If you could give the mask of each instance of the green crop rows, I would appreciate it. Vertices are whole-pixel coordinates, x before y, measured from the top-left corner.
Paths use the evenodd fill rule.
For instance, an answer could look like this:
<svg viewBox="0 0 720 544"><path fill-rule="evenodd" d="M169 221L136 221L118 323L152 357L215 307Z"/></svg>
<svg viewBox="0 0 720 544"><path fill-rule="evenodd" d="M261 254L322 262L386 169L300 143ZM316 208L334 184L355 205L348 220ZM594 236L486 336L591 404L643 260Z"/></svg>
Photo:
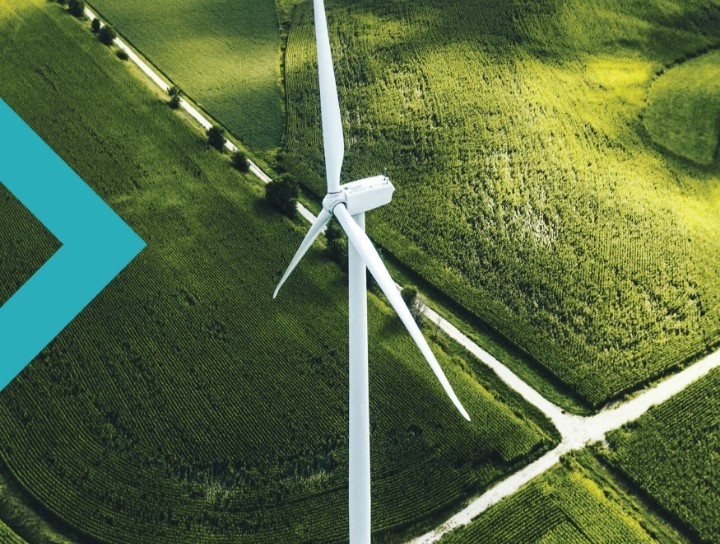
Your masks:
<svg viewBox="0 0 720 544"><path fill-rule="evenodd" d="M283 118L279 80L280 34L273 0L215 0L211 2L198 2L194 0L95 0L91 2L126 37L187 94L249 146L263 150L278 147L282 136Z"/></svg>
<svg viewBox="0 0 720 544"><path fill-rule="evenodd" d="M511 543L516 544L622 544L657 543L676 544L687 541L670 526L658 518L636 498L626 495L599 462L588 453L581 453L564 459L561 464L546 474L534 480L515 494L492 507L469 524L451 533L440 542L444 544L476 543L499 544Z"/></svg>
<svg viewBox="0 0 720 544"><path fill-rule="evenodd" d="M653 409L636 422L607 436L612 451L608 454L609 459L664 508L680 520L705 542L720 542L720 518L717 513L720 496L720 380L720 370L715 369L712 373L662 405Z"/></svg>
<svg viewBox="0 0 720 544"><path fill-rule="evenodd" d="M6 544L25 544L25 541L16 534L0 520L0 541Z"/></svg>
<svg viewBox="0 0 720 544"><path fill-rule="evenodd" d="M604 1L487 2L476 0L403 2L331 0L327 2L348 149L345 172L346 181L387 171L398 188L393 203L372 216L371 233L383 247L518 346L595 407L686 363L720 340L720 178L718 164L702 168L664 153L648 136L643 124L647 95L657 75L684 58L720 43L720 5L713 0L628 2ZM285 59L288 113L286 161L319 196L323 191L315 54L310 1L293 9Z"/></svg>
<svg viewBox="0 0 720 544"><path fill-rule="evenodd" d="M648 132L657 143L680 156L689 159L702 165L712 165L717 159L720 124L720 51L712 51L672 68L659 78L651 89L648 100L649 104L644 120Z"/></svg>
<svg viewBox="0 0 720 544"><path fill-rule="evenodd" d="M263 205L261 184L235 171L161 94L148 89L132 66L119 60L89 32L89 22L80 23L54 2L0 0L0 95L149 243L146 249L0 396L0 456L17 480L40 503L81 533L109 543L252 542L342 541L347 532L347 322L345 277L320 249L314 249L275 302L270 298L275 284L301 239L306 225L296 225ZM374 527L376 534L416 532L433 524L437 518L557 442L548 422L488 373L475 372L462 356L433 344L442 365L474 420L469 425L457 414L397 319L381 298L370 295L370 310ZM6 299L58 245L0 185L2 255L0 301Z"/></svg>

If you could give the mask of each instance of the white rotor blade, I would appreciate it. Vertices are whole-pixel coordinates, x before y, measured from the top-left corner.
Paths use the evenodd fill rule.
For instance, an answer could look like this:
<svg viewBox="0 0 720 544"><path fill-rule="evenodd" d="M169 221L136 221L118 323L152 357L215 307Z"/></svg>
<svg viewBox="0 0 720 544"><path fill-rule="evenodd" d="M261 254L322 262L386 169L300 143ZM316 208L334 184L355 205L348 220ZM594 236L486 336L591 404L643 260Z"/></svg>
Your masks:
<svg viewBox="0 0 720 544"><path fill-rule="evenodd" d="M350 241L361 256L366 265L422 352L445 391L455 406L466 420L470 421L470 417L460 402L406 305L390 275L372 243L363 230L359 227L343 204L339 204L334 209L334 214L346 232Z"/></svg>
<svg viewBox="0 0 720 544"><path fill-rule="evenodd" d="M331 50L324 4L323 0L314 0L314 14L317 48L323 136L328 193L338 192L341 171L344 155L344 144L342 122Z"/></svg>
<svg viewBox="0 0 720 544"><path fill-rule="evenodd" d="M280 289L291 273L312 245L328 222L333 216L323 208L303 240L299 248L287 268L276 288L273 297L276 298Z"/></svg>

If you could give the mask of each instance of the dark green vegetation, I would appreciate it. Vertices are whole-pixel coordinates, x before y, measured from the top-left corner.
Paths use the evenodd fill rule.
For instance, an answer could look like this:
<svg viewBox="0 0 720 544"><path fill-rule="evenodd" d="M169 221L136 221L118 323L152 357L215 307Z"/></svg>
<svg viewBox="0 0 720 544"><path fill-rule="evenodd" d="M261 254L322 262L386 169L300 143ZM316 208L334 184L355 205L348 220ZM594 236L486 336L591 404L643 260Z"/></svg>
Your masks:
<svg viewBox="0 0 720 544"><path fill-rule="evenodd" d="M607 436L612 451L606 455L610 461L621 470L660 505L678 519L704 542L720 542L720 407L720 369L715 369L712 373L662 405L654 408L636 422Z"/></svg>
<svg viewBox="0 0 720 544"><path fill-rule="evenodd" d="M720 42L720 4L715 0L625 2L617 0L595 2L547 0L535 2L465 0L406 2L332 0L327 2L348 146L345 181L387 171L398 189L393 204L372 215L371 234L384 248L528 354L595 407L685 363L720 340L720 177L718 167L699 168L662 151L648 137L641 119L655 75L685 57ZM303 172L323 172L314 41L310 2L302 2L292 13L285 61L288 98L287 167ZM318 196L324 192L321 175L302 178Z"/></svg>
<svg viewBox="0 0 720 544"><path fill-rule="evenodd" d="M0 541L6 544L25 544L25 541L16 534L0 520Z"/></svg>
<svg viewBox="0 0 720 544"><path fill-rule="evenodd" d="M210 146L221 152L226 142L224 131L221 127L217 126L213 126L207 131L208 142Z"/></svg>
<svg viewBox="0 0 720 544"><path fill-rule="evenodd" d="M559 465L532 481L517 493L492 507L469 524L449 534L442 542L449 544L467 543L508 544L619 544L660 543L675 544L688 541L674 529L659 518L639 499L629 494L590 453L580 453L564 458Z"/></svg>
<svg viewBox="0 0 720 544"><path fill-rule="evenodd" d="M279 82L279 62L280 40L274 0L217 0L202 2L195 0L93 0L91 4L173 81L187 94L247 145L264 151L279 146L284 128Z"/></svg>
<svg viewBox="0 0 720 544"><path fill-rule="evenodd" d="M298 183L294 178L286 174L268 183L265 187L265 199L267 203L289 217L295 217L297 214L297 199L299 194Z"/></svg>
<svg viewBox="0 0 720 544"><path fill-rule="evenodd" d="M655 142L676 154L702 165L711 165L717 158L720 127L720 51L713 51L683 63L667 71L653 84L648 97L649 104L644 118L645 126Z"/></svg>
<svg viewBox="0 0 720 544"><path fill-rule="evenodd" d="M109 25L103 25L98 32L98 36L101 42L107 46L111 46L116 38L117 34L113 28Z"/></svg>
<svg viewBox="0 0 720 544"><path fill-rule="evenodd" d="M182 113L166 107L167 94L149 91L133 74L137 72L99 44L89 28L43 0L0 1L0 94L129 224L149 246L0 396L0 456L15 478L41 504L78 531L110 543L342 541L347 532L347 351L346 278L321 248L313 249L275 302L271 298L274 287L307 227L290 221L264 204L262 184L234 170L227 159L208 146L203 131L193 131ZM421 530L496 479L515 469L556 441L546 421L482 367L477 369L439 337L435 352L474 421L466 425L449 402L394 314L379 297L370 296L374 528L378 535ZM56 248L56 242L0 187L0 300L5 300Z"/></svg>

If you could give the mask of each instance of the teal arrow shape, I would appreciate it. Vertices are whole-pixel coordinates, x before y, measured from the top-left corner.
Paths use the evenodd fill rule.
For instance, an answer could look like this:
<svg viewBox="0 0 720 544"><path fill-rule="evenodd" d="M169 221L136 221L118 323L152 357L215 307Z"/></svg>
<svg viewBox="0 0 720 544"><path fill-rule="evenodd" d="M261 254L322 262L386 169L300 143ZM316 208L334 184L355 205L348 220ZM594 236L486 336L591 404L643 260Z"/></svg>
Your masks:
<svg viewBox="0 0 720 544"><path fill-rule="evenodd" d="M61 247L0 309L0 390L4 387L93 300L146 245L81 179L4 101L0 100L0 181L60 241Z"/></svg>

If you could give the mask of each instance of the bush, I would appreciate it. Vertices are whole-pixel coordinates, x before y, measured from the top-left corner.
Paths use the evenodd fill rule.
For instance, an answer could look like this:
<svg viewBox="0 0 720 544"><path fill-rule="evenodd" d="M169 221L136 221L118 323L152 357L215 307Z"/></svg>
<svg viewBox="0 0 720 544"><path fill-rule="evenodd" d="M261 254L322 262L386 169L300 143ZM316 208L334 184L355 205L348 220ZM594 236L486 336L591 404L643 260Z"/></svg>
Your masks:
<svg viewBox="0 0 720 544"><path fill-rule="evenodd" d="M208 137L208 143L217 150L222 151L226 141L224 134L224 130L218 126L212 126L208 131L207 135Z"/></svg>
<svg viewBox="0 0 720 544"><path fill-rule="evenodd" d="M129 57L128 53L124 50L121 49L116 52L116 56L120 59L124 61L126 61L130 58Z"/></svg>
<svg viewBox="0 0 720 544"><path fill-rule="evenodd" d="M265 198L268 203L289 217L295 217L297 213L296 203L299 192L298 184L296 180L285 173L279 178L267 184Z"/></svg>
<svg viewBox="0 0 720 544"><path fill-rule="evenodd" d="M181 93L179 87L173 86L168 89L168 93L170 98L169 104L171 108L175 109L179 108L180 104Z"/></svg>
<svg viewBox="0 0 720 544"><path fill-rule="evenodd" d="M248 159L241 151L237 151L232 154L231 159L232 166L242 173L248 173L250 166Z"/></svg>
<svg viewBox="0 0 720 544"><path fill-rule="evenodd" d="M101 28L101 24L99 19L95 18L94 18L91 23L91 29L93 33L98 33Z"/></svg>
<svg viewBox="0 0 720 544"><path fill-rule="evenodd" d="M114 30L111 26L105 24L100 30L98 34L100 41L104 44L109 46L113 44L113 42L117 36L116 32Z"/></svg>
<svg viewBox="0 0 720 544"><path fill-rule="evenodd" d="M425 304L418 296L418 289L414 286L405 286L401 291L401 296L408 307L412 316L418 324L421 324L423 314L426 308Z"/></svg>
<svg viewBox="0 0 720 544"><path fill-rule="evenodd" d="M84 15L85 5L84 0L70 0L69 5L69 11L73 16L77 17L81 17Z"/></svg>

